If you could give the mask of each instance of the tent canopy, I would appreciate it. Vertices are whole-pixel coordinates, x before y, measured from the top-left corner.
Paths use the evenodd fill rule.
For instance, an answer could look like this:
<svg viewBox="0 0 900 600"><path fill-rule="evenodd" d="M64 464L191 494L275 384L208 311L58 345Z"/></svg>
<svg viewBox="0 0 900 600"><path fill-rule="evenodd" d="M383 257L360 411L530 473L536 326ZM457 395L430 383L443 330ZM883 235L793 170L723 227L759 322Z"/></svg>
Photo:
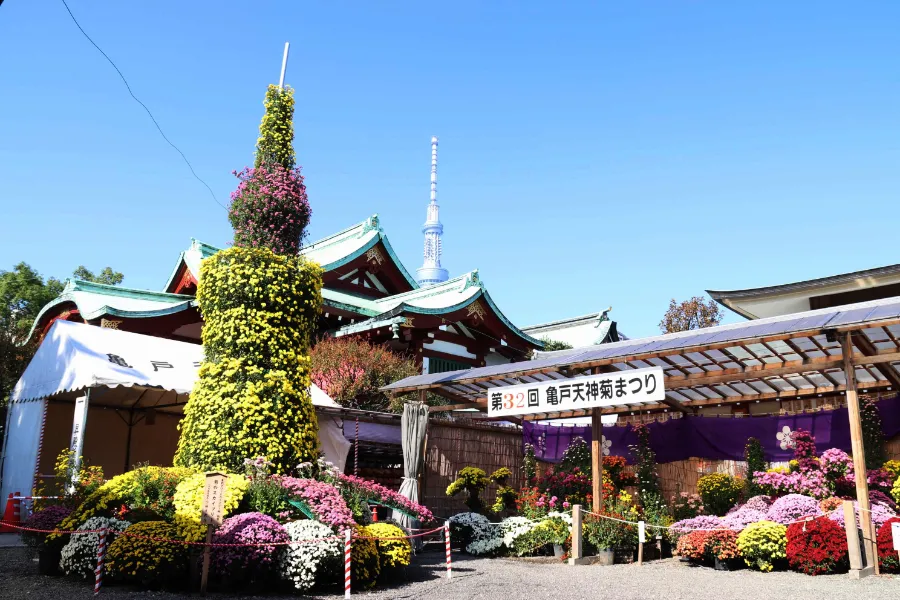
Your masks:
<svg viewBox="0 0 900 600"><path fill-rule="evenodd" d="M124 406L133 407L137 402L141 408L158 408L165 411L180 412L194 384L203 355L203 346L172 340L65 321L56 321L13 390L9 400L14 403L33 401L45 398L73 399L89 388L102 388L92 391L92 403L111 407ZM316 407L340 407L313 383L311 388L312 402Z"/></svg>
<svg viewBox="0 0 900 600"><path fill-rule="evenodd" d="M75 404L75 400L90 390L90 410L107 409L127 412L152 410L177 416L181 414L197 376L204 352L200 345L58 320L53 325L11 394L0 466L0 489L3 497L15 491L28 493L34 486L34 478L41 460L41 437L50 401ZM343 470L350 445L343 433L343 409L314 384L311 388L312 401L319 417L319 441L326 458ZM88 424L87 437L98 435L112 437L109 431L93 430ZM54 423L56 431L69 429L73 425ZM122 449L126 462L131 445L129 440ZM129 432L134 423L128 422Z"/></svg>

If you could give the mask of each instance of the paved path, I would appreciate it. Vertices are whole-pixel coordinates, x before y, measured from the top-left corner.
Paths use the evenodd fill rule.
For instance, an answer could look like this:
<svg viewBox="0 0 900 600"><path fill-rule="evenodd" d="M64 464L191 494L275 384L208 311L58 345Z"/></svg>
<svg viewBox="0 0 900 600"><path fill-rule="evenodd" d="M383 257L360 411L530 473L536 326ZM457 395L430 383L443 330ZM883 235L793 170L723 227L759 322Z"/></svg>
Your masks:
<svg viewBox="0 0 900 600"><path fill-rule="evenodd" d="M551 560L478 559L454 554L454 575L451 581L445 580L443 556L440 552L429 551L417 557L414 566L407 569L406 578L372 593L360 593L353 596L367 599L488 600L552 599L557 600L609 598L615 600L897 600L900 596L900 577L869 578L862 581L851 581L846 575L811 577L791 572L761 573L744 570L730 573L716 572L711 569L691 567L673 559L648 563L641 567L633 565L571 567ZM43 600L92 599L91 584L58 577L39 577L32 550L21 548L0 548L0 598L39 598ZM187 599L190 595L138 590L121 586L104 586L101 597L136 599L151 598L162 600ZM314 597L323 600L339 600L343 596L338 588ZM212 600L224 600L233 596L210 594ZM258 596L262 600L271 600L277 596ZM252 600L252 596L238 596L243 600Z"/></svg>

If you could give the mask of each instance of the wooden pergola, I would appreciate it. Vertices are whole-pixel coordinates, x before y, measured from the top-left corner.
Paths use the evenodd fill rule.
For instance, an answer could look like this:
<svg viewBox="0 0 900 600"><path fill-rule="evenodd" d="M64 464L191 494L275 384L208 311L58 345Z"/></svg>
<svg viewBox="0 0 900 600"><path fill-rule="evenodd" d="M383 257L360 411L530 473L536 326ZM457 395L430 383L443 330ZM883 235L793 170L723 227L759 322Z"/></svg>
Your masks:
<svg viewBox="0 0 900 600"><path fill-rule="evenodd" d="M857 391L900 390L900 298L886 299L709 328L544 354L537 360L445 373L414 376L382 388L394 394L417 392L423 397L428 391L449 399L453 404L432 408L433 412L474 408L484 411L492 388L522 383L572 379L591 373L622 371L653 366L664 368L666 395L665 402L633 406L611 406L600 409L563 408L556 412L525 416L527 421L592 415L595 475L600 467L600 418L602 414L673 410L693 415L702 406L823 396L846 395L859 506L862 514L870 514ZM867 565L874 565L874 533L869 519L862 519ZM595 506L599 497L595 480Z"/></svg>

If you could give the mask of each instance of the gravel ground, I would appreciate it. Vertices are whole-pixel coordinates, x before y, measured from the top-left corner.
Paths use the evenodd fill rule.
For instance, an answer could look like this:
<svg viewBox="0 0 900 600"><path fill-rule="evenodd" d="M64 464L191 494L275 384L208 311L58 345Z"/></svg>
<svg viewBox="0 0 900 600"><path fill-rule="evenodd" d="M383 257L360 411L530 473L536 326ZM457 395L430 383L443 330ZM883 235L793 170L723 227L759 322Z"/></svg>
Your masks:
<svg viewBox="0 0 900 600"><path fill-rule="evenodd" d="M551 598L555 600L609 597L619 600L678 599L701 600L776 600L780 598L820 600L895 600L900 597L900 577L883 577L852 581L845 575L810 577L792 572L760 573L744 570L727 573L688 566L674 559L650 562L641 567L631 565L570 567L554 561L535 559L476 559L454 554L454 568L452 581L444 579L443 553L427 551L417 557L413 566L407 569L406 580L372 593L353 594L370 599L460 599ZM92 598L91 584L58 577L39 577L31 550L22 548L0 548L0 598L34 598L53 600ZM120 586L110 586L103 589L101 596L132 599L147 598L170 600L187 598L188 594L142 591ZM336 600L342 596L336 589L332 594L315 597L322 600ZM211 593L210 598L222 600L237 597ZM251 600L252 596L239 596L244 600Z"/></svg>

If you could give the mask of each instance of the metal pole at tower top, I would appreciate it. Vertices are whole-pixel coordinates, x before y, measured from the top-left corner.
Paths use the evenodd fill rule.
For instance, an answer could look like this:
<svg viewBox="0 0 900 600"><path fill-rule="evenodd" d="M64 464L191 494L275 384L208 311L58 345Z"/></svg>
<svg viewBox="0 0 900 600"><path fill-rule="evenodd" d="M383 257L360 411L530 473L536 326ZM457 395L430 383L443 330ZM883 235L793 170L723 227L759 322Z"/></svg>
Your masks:
<svg viewBox="0 0 900 600"><path fill-rule="evenodd" d="M283 88L289 51L289 42L285 43L281 72L279 84L279 88Z"/></svg>

